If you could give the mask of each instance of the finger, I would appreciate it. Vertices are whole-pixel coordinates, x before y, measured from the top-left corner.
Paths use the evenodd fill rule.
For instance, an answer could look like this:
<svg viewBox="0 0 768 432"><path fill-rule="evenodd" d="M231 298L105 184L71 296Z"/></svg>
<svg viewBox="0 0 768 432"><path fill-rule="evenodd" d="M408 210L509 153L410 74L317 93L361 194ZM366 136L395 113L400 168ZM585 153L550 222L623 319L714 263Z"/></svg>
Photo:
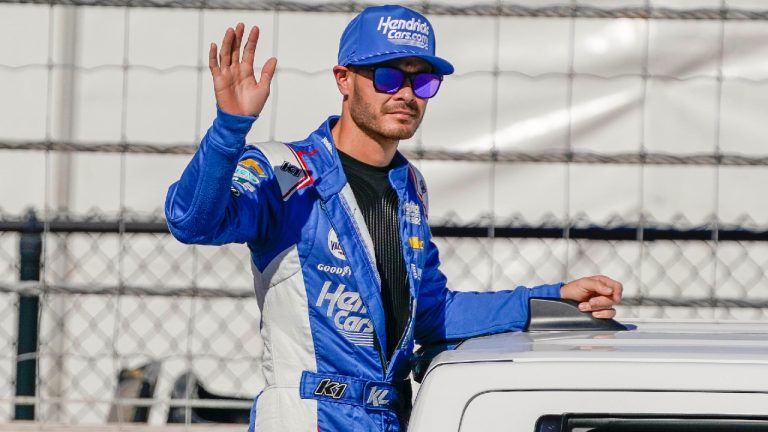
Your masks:
<svg viewBox="0 0 768 432"><path fill-rule="evenodd" d="M609 319L615 317L616 313L615 309L603 309L605 310L596 311L592 313L593 317L603 319Z"/></svg>
<svg viewBox="0 0 768 432"><path fill-rule="evenodd" d="M612 297L604 296L595 297L591 298L588 302L590 306L590 310L594 311L604 309L608 309L612 307L612 306L616 304Z"/></svg>
<svg viewBox="0 0 768 432"><path fill-rule="evenodd" d="M211 43L209 49L209 69L213 75L217 75L220 71L217 55L217 47L215 43Z"/></svg>
<svg viewBox="0 0 768 432"><path fill-rule="evenodd" d="M244 31L244 23L238 23L235 28L235 37L233 50L232 55L232 64L238 65L240 61L240 51L242 39Z"/></svg>
<svg viewBox="0 0 768 432"><path fill-rule="evenodd" d="M579 301L585 301L597 295L611 295L614 291L598 279L591 277L585 277L577 280L571 283L581 291Z"/></svg>
<svg viewBox="0 0 768 432"><path fill-rule="evenodd" d="M231 64L231 59L232 47L234 40L235 34L233 28L228 28L225 33L220 52L220 68L228 68Z"/></svg>
<svg viewBox="0 0 768 432"><path fill-rule="evenodd" d="M270 57L265 63L262 68L261 74L260 76L259 85L264 85L268 87L270 84L275 72L276 68L277 60L275 57Z"/></svg>
<svg viewBox="0 0 768 432"><path fill-rule="evenodd" d="M614 299L618 302L621 298L623 290L623 286L621 283L606 276L600 275L592 276L601 281L605 284L609 286L613 289L613 293Z"/></svg>
<svg viewBox="0 0 768 432"><path fill-rule="evenodd" d="M259 29L257 26L253 26L250 31L244 50L243 55L243 62L252 66L254 62L255 52L259 34Z"/></svg>
<svg viewBox="0 0 768 432"><path fill-rule="evenodd" d="M613 298L616 303L620 303L623 293L623 286L620 282L619 285L617 289L614 289Z"/></svg>
<svg viewBox="0 0 768 432"><path fill-rule="evenodd" d="M605 282L603 278L597 276L593 276L586 279L589 280L589 285L592 291L598 294L602 295L611 296L614 292L614 288L609 284Z"/></svg>

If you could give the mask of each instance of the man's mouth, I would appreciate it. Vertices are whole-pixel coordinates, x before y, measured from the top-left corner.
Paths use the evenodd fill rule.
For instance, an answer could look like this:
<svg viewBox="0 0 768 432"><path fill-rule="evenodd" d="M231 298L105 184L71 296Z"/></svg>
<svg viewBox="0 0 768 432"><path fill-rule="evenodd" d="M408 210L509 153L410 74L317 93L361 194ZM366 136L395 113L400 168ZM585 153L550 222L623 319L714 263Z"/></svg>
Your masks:
<svg viewBox="0 0 768 432"><path fill-rule="evenodd" d="M400 115L410 117L416 117L416 115L417 115L415 111L407 110L392 110L394 111L389 111L388 114Z"/></svg>

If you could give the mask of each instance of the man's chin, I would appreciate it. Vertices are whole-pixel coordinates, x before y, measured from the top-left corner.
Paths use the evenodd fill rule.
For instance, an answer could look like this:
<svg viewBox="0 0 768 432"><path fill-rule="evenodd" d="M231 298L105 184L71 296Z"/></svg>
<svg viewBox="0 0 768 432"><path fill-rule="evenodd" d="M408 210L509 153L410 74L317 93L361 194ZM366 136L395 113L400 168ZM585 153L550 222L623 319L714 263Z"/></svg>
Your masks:
<svg viewBox="0 0 768 432"><path fill-rule="evenodd" d="M401 127L397 128L390 128L382 135L389 139L398 140L404 140L409 139L415 135L416 129L415 127Z"/></svg>
<svg viewBox="0 0 768 432"><path fill-rule="evenodd" d="M395 139L402 140L409 139L415 135L417 129L420 123L413 120L406 122L397 122L393 124L387 125L384 129L385 133L381 134L390 139Z"/></svg>

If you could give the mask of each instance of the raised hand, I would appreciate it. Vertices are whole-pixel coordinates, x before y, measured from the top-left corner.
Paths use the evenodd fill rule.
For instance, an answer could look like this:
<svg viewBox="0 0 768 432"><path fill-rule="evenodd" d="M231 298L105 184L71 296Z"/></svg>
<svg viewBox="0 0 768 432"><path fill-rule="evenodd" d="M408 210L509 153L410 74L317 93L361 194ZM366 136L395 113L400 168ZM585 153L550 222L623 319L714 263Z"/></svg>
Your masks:
<svg viewBox="0 0 768 432"><path fill-rule="evenodd" d="M219 54L215 43L211 43L209 51L209 67L213 78L215 95L218 106L224 111L231 114L256 116L260 114L269 96L270 90L270 83L275 71L277 59L272 57L265 62L262 68L259 80L255 78L253 65L255 51L260 30L256 26L252 27L243 51L242 61L240 57L241 44L244 33L244 23L238 23L235 29L227 28Z"/></svg>
<svg viewBox="0 0 768 432"><path fill-rule="evenodd" d="M591 312L597 318L613 318L616 312L613 306L619 303L622 297L623 287L621 283L605 276L597 275L579 279L571 282L561 287L561 298L575 300L580 302L579 309L584 312Z"/></svg>

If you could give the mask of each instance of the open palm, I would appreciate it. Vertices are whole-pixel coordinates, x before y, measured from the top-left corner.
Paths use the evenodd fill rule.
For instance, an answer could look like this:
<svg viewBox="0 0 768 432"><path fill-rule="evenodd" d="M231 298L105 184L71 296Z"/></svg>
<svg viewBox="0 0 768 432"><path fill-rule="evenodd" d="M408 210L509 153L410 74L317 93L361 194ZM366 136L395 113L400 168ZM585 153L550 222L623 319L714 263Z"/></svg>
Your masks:
<svg viewBox="0 0 768 432"><path fill-rule="evenodd" d="M231 114L255 116L260 114L269 96L270 90L270 83L275 71L277 60L273 57L264 62L258 82L254 74L254 56L260 30L255 26L251 28L247 41L243 50L242 61L240 57L240 50L244 32L244 23L238 23L234 29L228 28L223 39L220 53L217 53L217 47L215 43L211 43L209 51L209 67L213 78L215 95L218 106L224 111Z"/></svg>

